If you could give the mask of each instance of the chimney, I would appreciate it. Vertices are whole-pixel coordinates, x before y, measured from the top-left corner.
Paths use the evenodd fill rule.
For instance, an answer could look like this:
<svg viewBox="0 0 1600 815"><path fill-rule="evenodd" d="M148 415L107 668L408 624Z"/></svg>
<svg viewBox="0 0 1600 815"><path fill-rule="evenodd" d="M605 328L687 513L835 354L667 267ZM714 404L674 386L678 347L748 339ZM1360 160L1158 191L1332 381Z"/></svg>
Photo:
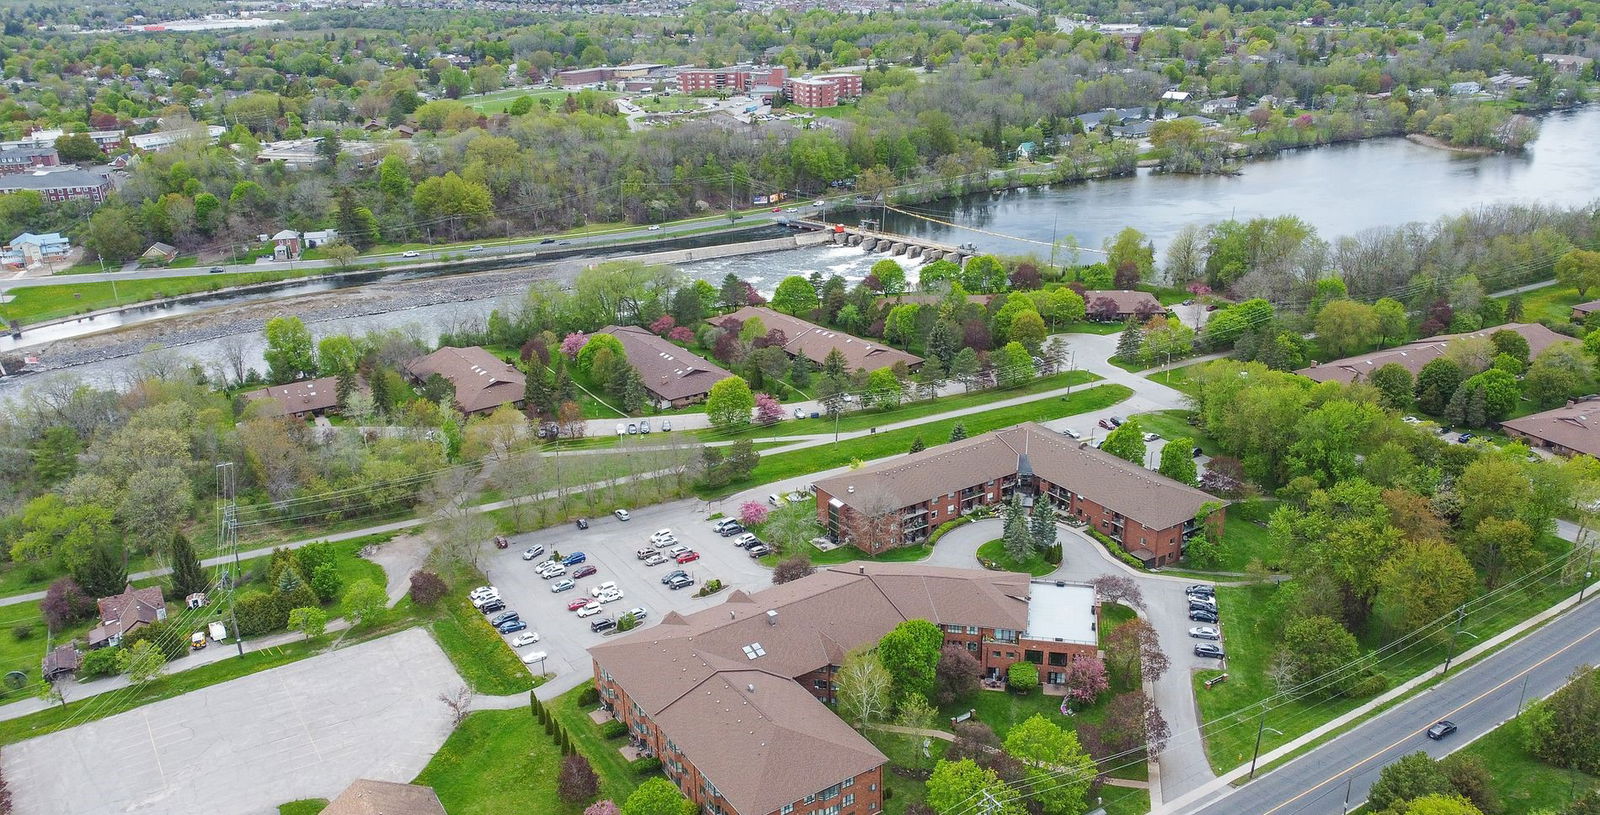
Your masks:
<svg viewBox="0 0 1600 815"><path fill-rule="evenodd" d="M865 569L864 565L858 565L858 574L865 575Z"/></svg>
<svg viewBox="0 0 1600 815"><path fill-rule="evenodd" d="M766 615L769 625L777 625L778 613L775 609L766 611Z"/></svg>
<svg viewBox="0 0 1600 815"><path fill-rule="evenodd" d="M749 683L751 684L747 684L747 689L749 693L754 693L756 689L753 683Z"/></svg>

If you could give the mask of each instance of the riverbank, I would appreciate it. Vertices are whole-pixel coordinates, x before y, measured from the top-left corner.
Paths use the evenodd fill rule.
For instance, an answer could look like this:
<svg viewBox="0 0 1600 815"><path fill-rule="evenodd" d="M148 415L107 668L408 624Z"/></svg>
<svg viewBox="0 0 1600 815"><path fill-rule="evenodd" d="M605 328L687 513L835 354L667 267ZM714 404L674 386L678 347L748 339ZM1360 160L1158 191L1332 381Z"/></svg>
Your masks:
<svg viewBox="0 0 1600 815"><path fill-rule="evenodd" d="M1426 134L1417 133L1406 135L1406 139L1416 144L1445 151L1468 155L1492 155L1500 151L1493 148L1481 147L1471 147L1452 145L1440 139Z"/></svg>

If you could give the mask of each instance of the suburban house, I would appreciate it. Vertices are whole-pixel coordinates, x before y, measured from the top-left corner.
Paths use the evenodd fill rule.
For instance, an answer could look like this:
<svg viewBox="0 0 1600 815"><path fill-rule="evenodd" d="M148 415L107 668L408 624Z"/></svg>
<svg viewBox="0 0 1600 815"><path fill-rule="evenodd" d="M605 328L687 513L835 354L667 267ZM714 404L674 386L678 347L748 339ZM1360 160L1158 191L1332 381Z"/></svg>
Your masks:
<svg viewBox="0 0 1600 815"><path fill-rule="evenodd" d="M1211 115L1224 114L1224 115L1236 113L1239 107L1237 95L1207 100L1201 104L1201 113Z"/></svg>
<svg viewBox="0 0 1600 815"><path fill-rule="evenodd" d="M224 127L217 125L206 125L177 130L129 136L126 140L135 148L148 152L158 152L166 150L187 139L206 139L207 143L215 145L226 131Z"/></svg>
<svg viewBox="0 0 1600 815"><path fill-rule="evenodd" d="M1000 676L1011 663L1024 660L1040 665L1040 678L1060 683L1070 662L1097 656L1099 619L1094 590L1088 586L1032 580L1025 574L902 564L865 562L826 568L800 579L753 593L734 589L723 604L687 615L670 611L658 625L589 648L602 705L627 727L634 744L659 759L668 777L702 810L725 815L809 814L874 815L882 811L885 756L830 709L837 687L833 678L849 651L875 643L903 620L926 619L945 631L945 642L969 649L989 676Z"/></svg>
<svg viewBox="0 0 1600 815"><path fill-rule="evenodd" d="M431 787L419 785L367 779L359 779L353 782L321 811L320 815L446 815L446 810Z"/></svg>
<svg viewBox="0 0 1600 815"><path fill-rule="evenodd" d="M623 345L628 363L638 371L645 387L657 402L679 407L704 401L715 383L733 375L727 370L639 326L612 326L603 327L599 332L615 336Z"/></svg>
<svg viewBox="0 0 1600 815"><path fill-rule="evenodd" d="M1569 456L1582 454L1600 458L1600 396L1590 396L1577 400L1570 400L1564 406L1526 416L1502 421L1501 428L1508 436L1528 442L1530 447L1545 449L1560 455Z"/></svg>
<svg viewBox="0 0 1600 815"><path fill-rule="evenodd" d="M70 240L58 232L39 234L24 232L12 239L0 252L0 261L12 266L29 267L48 260L57 260L66 258L71 252Z"/></svg>
<svg viewBox="0 0 1600 815"><path fill-rule="evenodd" d="M165 620L167 616L163 592L160 585L137 589L129 583L123 593L97 600L100 624L89 632L88 643L91 648L118 645L125 634L143 625Z"/></svg>
<svg viewBox="0 0 1600 815"><path fill-rule="evenodd" d="M177 248L162 242L155 242L140 255L140 260L160 264L164 264L172 261L177 255Z"/></svg>
<svg viewBox="0 0 1600 815"><path fill-rule="evenodd" d="M1151 316L1165 315L1167 310L1154 295L1144 291L1122 290L1086 290L1083 294L1087 315L1091 319L1110 321L1123 321L1136 316L1146 319ZM1103 308L1097 308L1097 304L1103 305ZM1099 301L1109 301L1103 304Z"/></svg>
<svg viewBox="0 0 1600 815"><path fill-rule="evenodd" d="M56 647L48 652L42 661L41 668L41 676L47 681L54 681L64 676L74 674L81 665L82 654L77 648L76 644L69 642Z"/></svg>
<svg viewBox="0 0 1600 815"><path fill-rule="evenodd" d="M1560 73L1579 73L1591 67L1593 63L1593 58L1579 55L1553 54L1541 54L1541 61L1551 65Z"/></svg>
<svg viewBox="0 0 1600 815"><path fill-rule="evenodd" d="M1395 363L1405 368L1414 376L1429 362L1442 356L1451 341L1466 338L1487 338L1496 331L1511 330L1523 336L1528 341L1531 356L1535 356L1552 345L1562 342L1575 342L1574 338L1558 333L1540 324L1510 323L1466 333L1443 335L1417 340L1401 346L1323 363L1314 363L1295 372L1318 382L1337 381L1347 384L1364 380L1374 371L1386 364Z"/></svg>
<svg viewBox="0 0 1600 815"><path fill-rule="evenodd" d="M324 377L281 385L274 385L240 394L246 401L258 405L257 415L284 415L302 418L338 411L337 377Z"/></svg>
<svg viewBox="0 0 1600 815"><path fill-rule="evenodd" d="M319 247L337 240L339 236L338 230L330 229L306 232L285 229L271 236L270 240L274 243L273 256L274 261L283 261L299 259L305 250Z"/></svg>
<svg viewBox="0 0 1600 815"><path fill-rule="evenodd" d="M406 365L406 373L420 384L436 373L454 385L456 406L466 415L492 411L504 404L520 406L524 397L525 375L513 365L502 360L480 347L461 348L446 346L430 354L413 360Z"/></svg>
<svg viewBox="0 0 1600 815"><path fill-rule="evenodd" d="M869 372L903 363L913 370L922 364L923 358L892 347L880 341L867 340L820 326L766 307L744 306L731 314L709 319L712 324L720 325L730 318L743 322L758 318L769 332L775 329L782 332L786 341L782 349L791 357L803 355L816 366L820 366L832 350L838 350L845 357L847 370L864 370Z"/></svg>
<svg viewBox="0 0 1600 815"><path fill-rule="evenodd" d="M20 147L9 149L0 149L0 174L27 172L40 167L52 167L60 165L59 156L55 147Z"/></svg>
<svg viewBox="0 0 1600 815"><path fill-rule="evenodd" d="M820 480L814 484L818 520L834 540L874 555L892 547L924 541L939 525L971 513L978 507L1003 504L1019 491L1026 507L1041 499L1050 501L1058 517L1087 524L1150 566L1170 565L1180 559L1188 540L1204 532L1206 523L1223 524L1222 500L1030 421Z"/></svg>
<svg viewBox="0 0 1600 815"><path fill-rule="evenodd" d="M1581 323L1585 321L1588 315L1600 309L1600 300L1592 300L1572 306L1571 317L1572 321Z"/></svg>
<svg viewBox="0 0 1600 815"><path fill-rule="evenodd" d="M52 168L36 168L31 171L0 176L0 194L29 190L38 192L48 201L55 203L78 198L88 198L95 204L103 203L114 187L109 177L100 173L66 167Z"/></svg>

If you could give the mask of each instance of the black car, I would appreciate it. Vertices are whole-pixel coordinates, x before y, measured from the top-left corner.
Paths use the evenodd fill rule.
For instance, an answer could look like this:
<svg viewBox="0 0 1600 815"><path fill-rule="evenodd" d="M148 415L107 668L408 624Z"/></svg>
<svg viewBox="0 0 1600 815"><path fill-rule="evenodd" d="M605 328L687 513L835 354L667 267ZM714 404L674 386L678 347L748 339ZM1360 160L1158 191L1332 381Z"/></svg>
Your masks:
<svg viewBox="0 0 1600 815"><path fill-rule="evenodd" d="M555 243L555 239L551 238L540 239L539 244L544 245L551 244Z"/></svg>
<svg viewBox="0 0 1600 815"><path fill-rule="evenodd" d="M607 631L615 628L616 624L615 620L607 618L601 618L590 623L591 631L597 633Z"/></svg>
<svg viewBox="0 0 1600 815"><path fill-rule="evenodd" d="M497 627L511 620L519 619L519 614L514 611L505 611L498 614L490 619L491 624Z"/></svg>
<svg viewBox="0 0 1600 815"><path fill-rule="evenodd" d="M589 524L587 520L583 518L578 518L575 522L576 527L580 530L585 530L589 528Z"/></svg>
<svg viewBox="0 0 1600 815"><path fill-rule="evenodd" d="M487 615L505 610L505 603L499 599L481 606L479 610Z"/></svg>
<svg viewBox="0 0 1600 815"><path fill-rule="evenodd" d="M1225 657L1225 652L1221 647L1213 643L1207 642L1195 644L1193 648L1194 654L1199 657L1220 659Z"/></svg>
<svg viewBox="0 0 1600 815"><path fill-rule="evenodd" d="M1448 720L1441 720L1429 728L1426 732L1427 737L1433 740L1440 740L1456 732L1458 728L1456 724Z"/></svg>
<svg viewBox="0 0 1600 815"><path fill-rule="evenodd" d="M669 588L676 590L688 587L693 585L694 581L686 575L679 575L671 580L668 584Z"/></svg>
<svg viewBox="0 0 1600 815"><path fill-rule="evenodd" d="M660 582L664 585L668 585L675 579L679 577L687 577L687 573L683 570L673 570L662 577Z"/></svg>
<svg viewBox="0 0 1600 815"><path fill-rule="evenodd" d="M1190 597L1188 603L1189 610L1194 611L1203 611L1212 613L1216 613L1219 609L1215 601L1208 598Z"/></svg>
<svg viewBox="0 0 1600 815"><path fill-rule="evenodd" d="M1190 621L1209 623L1217 623L1219 620L1218 615L1213 611L1208 610L1191 608L1188 616Z"/></svg>

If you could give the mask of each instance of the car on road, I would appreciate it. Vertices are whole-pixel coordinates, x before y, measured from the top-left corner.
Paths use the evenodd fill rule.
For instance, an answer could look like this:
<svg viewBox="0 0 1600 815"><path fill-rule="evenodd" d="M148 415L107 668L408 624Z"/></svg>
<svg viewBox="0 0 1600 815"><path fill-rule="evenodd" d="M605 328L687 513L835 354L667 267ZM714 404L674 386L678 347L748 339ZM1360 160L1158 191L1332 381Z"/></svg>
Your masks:
<svg viewBox="0 0 1600 815"><path fill-rule="evenodd" d="M773 207L772 209L771 207L771 212L777 213L782 211L782 207Z"/></svg>
<svg viewBox="0 0 1600 815"><path fill-rule="evenodd" d="M528 645L534 644L540 641L540 635L536 632L526 632L513 639L510 644L514 648L524 647Z"/></svg>
<svg viewBox="0 0 1600 815"><path fill-rule="evenodd" d="M515 619L519 619L520 615L516 611L508 610L495 615L490 620L491 625L498 626Z"/></svg>
<svg viewBox="0 0 1600 815"><path fill-rule="evenodd" d="M539 245L544 245L551 244L555 243L555 239L551 238L544 238L539 241Z"/></svg>
<svg viewBox="0 0 1600 815"><path fill-rule="evenodd" d="M1456 732L1458 728L1456 724L1448 720L1440 720L1425 731L1428 738L1437 741L1442 739Z"/></svg>
<svg viewBox="0 0 1600 815"><path fill-rule="evenodd" d="M614 589L609 591L601 593L597 598L600 603L605 604L622 600L624 595L622 591L618 589Z"/></svg>
<svg viewBox="0 0 1600 815"><path fill-rule="evenodd" d="M1185 587L1185 593L1191 597L1214 597L1215 589L1213 586L1205 584L1195 584Z"/></svg>
<svg viewBox="0 0 1600 815"><path fill-rule="evenodd" d="M764 543L758 542L754 545L749 547L749 556L753 558L758 558L772 551L770 547Z"/></svg>
<svg viewBox="0 0 1600 815"><path fill-rule="evenodd" d="M590 588L589 593L591 597L597 597L606 592L619 589L615 581L606 581Z"/></svg>
<svg viewBox="0 0 1600 815"><path fill-rule="evenodd" d="M577 611L577 616L581 618L591 616L600 613L602 609L601 605L597 602L591 600Z"/></svg>
<svg viewBox="0 0 1600 815"><path fill-rule="evenodd" d="M532 664L542 662L548 658L548 654L543 651L534 651L523 654L521 658L525 664Z"/></svg>
<svg viewBox="0 0 1600 815"><path fill-rule="evenodd" d="M1073 439L1081 439L1081 434L1073 428L1064 428L1059 432L1063 435Z"/></svg>
<svg viewBox="0 0 1600 815"><path fill-rule="evenodd" d="M643 564L647 566L655 566L663 564L667 562L667 558L659 553L653 553L643 561Z"/></svg>
<svg viewBox="0 0 1600 815"><path fill-rule="evenodd" d="M1124 422L1122 418L1117 416L1113 416L1108 418L1112 425L1116 427L1120 427Z"/></svg>
<svg viewBox="0 0 1600 815"><path fill-rule="evenodd" d="M629 513L626 509L616 509L612 514L620 521L626 522L632 519Z"/></svg>
<svg viewBox="0 0 1600 815"><path fill-rule="evenodd" d="M616 628L616 623L614 619L605 618L593 621L590 625L592 632L598 633L610 630Z"/></svg>
<svg viewBox="0 0 1600 815"><path fill-rule="evenodd" d="M225 272L222 267L213 267L208 270L208 273L212 273L212 274Z"/></svg>
<svg viewBox="0 0 1600 815"><path fill-rule="evenodd" d="M480 245L475 245L466 250L470 253L478 253L484 251L484 246Z"/></svg>
<svg viewBox="0 0 1600 815"><path fill-rule="evenodd" d="M546 549L541 545L535 545L525 550L522 554L523 561L530 561L544 554Z"/></svg>
<svg viewBox="0 0 1600 815"><path fill-rule="evenodd" d="M1211 626L1190 627L1189 633L1192 638L1208 640L1216 640L1220 639L1220 630Z"/></svg>
<svg viewBox="0 0 1600 815"><path fill-rule="evenodd" d="M564 578L551 584L550 589L551 593L558 593L571 590L576 587L576 583L571 579Z"/></svg>
<svg viewBox="0 0 1600 815"><path fill-rule="evenodd" d="M547 580L565 576L567 570L565 565L558 563L540 572L541 578Z"/></svg>
<svg viewBox="0 0 1600 815"><path fill-rule="evenodd" d="M407 258L415 258L420 257L420 253L414 250L410 250L402 253L402 257Z"/></svg>
<svg viewBox="0 0 1600 815"><path fill-rule="evenodd" d="M660 581L663 585L667 585L674 579L681 576L687 577L687 572L680 569L671 571L663 576Z"/></svg>
<svg viewBox="0 0 1600 815"><path fill-rule="evenodd" d="M1225 652L1220 646L1209 642L1205 642L1196 644L1193 649L1196 656L1206 658L1215 658L1220 659L1225 657Z"/></svg>
<svg viewBox="0 0 1600 815"><path fill-rule="evenodd" d="M560 562L565 566L573 566L585 562L587 558L585 553L580 551L570 553L563 558Z"/></svg>
<svg viewBox="0 0 1600 815"><path fill-rule="evenodd" d="M674 559L679 565L684 564L698 560L700 557L699 552L691 551L684 552L675 556Z"/></svg>
<svg viewBox="0 0 1600 815"><path fill-rule="evenodd" d="M693 585L694 581L686 575L680 574L667 583L668 587L673 590L685 588Z"/></svg>
<svg viewBox="0 0 1600 815"><path fill-rule="evenodd" d="M575 522L576 527L580 530L585 530L589 528L589 522L583 518L578 518Z"/></svg>
<svg viewBox="0 0 1600 815"><path fill-rule="evenodd" d="M581 566L571 574L573 579L579 579L597 574L597 567L591 564L587 564Z"/></svg>
<svg viewBox="0 0 1600 815"><path fill-rule="evenodd" d="M1215 624L1219 622L1218 614L1213 611L1197 609L1191 608L1188 615L1190 621L1205 623Z"/></svg>
<svg viewBox="0 0 1600 815"><path fill-rule="evenodd" d="M527 623L519 619L512 619L496 627L497 631L503 635L527 629Z"/></svg>
<svg viewBox="0 0 1600 815"><path fill-rule="evenodd" d="M813 207L821 207L825 205L824 201L819 199L811 203Z"/></svg>
<svg viewBox="0 0 1600 815"><path fill-rule="evenodd" d="M657 231L661 230L661 225L651 225L648 227L648 231Z"/></svg>
<svg viewBox="0 0 1600 815"><path fill-rule="evenodd" d="M1143 440L1148 443L1156 441L1161 438L1159 434L1152 432L1148 432L1143 435Z"/></svg>
<svg viewBox="0 0 1600 815"><path fill-rule="evenodd" d="M1115 428L1108 419L1100 419L1097 424L1103 429L1110 430Z"/></svg>

